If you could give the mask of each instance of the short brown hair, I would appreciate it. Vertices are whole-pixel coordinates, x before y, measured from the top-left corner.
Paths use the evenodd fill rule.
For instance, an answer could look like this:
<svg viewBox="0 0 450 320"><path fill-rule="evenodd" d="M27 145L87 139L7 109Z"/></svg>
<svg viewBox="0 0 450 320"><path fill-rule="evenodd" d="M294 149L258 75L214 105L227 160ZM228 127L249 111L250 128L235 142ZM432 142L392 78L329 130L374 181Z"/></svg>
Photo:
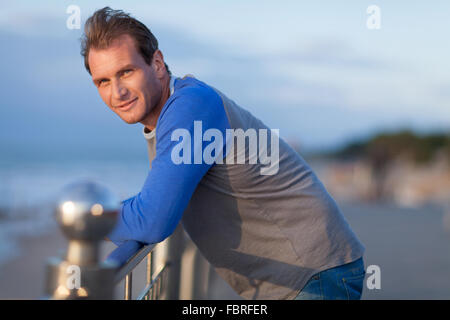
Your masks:
<svg viewBox="0 0 450 320"><path fill-rule="evenodd" d="M101 49L105 49L109 47L112 41L122 35L127 34L133 38L137 49L147 64L151 64L154 52L158 49L158 42L156 38L146 26L142 23L121 10L114 10L109 7L105 7L98 10L90 17L86 21L84 29L84 34L81 40L81 54L84 58L84 63L86 70L90 73L88 58L90 48ZM167 72L171 74L166 63L165 65Z"/></svg>

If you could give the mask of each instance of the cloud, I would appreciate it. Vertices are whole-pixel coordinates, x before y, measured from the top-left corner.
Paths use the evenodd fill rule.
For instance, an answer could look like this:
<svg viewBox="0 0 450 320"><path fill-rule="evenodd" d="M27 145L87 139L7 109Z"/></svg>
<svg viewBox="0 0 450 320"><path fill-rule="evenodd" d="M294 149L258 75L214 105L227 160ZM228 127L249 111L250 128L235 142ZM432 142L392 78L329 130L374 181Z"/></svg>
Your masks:
<svg viewBox="0 0 450 320"><path fill-rule="evenodd" d="M279 62L286 62L290 64L304 64L323 67L342 68L349 70L355 69L368 70L378 70L382 69L391 70L396 67L391 63L380 58L372 56L368 56L360 53L346 41L341 40L334 38L321 38L308 41L304 44L300 44L295 48L282 53L263 56L259 58Z"/></svg>

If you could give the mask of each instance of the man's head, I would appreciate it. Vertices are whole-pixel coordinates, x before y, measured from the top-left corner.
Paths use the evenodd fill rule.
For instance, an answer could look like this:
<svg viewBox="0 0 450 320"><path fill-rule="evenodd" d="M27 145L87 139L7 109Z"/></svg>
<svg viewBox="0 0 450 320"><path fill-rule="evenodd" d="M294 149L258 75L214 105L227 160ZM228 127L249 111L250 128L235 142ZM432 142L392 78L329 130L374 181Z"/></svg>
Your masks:
<svg viewBox="0 0 450 320"><path fill-rule="evenodd" d="M156 122L157 116L165 101L168 81L170 73L159 48L157 40L145 25L120 10L114 10L106 7L97 11L86 21L81 53L83 56L86 69L90 73L102 99L121 119L128 123L135 123L140 122L151 128Z"/></svg>

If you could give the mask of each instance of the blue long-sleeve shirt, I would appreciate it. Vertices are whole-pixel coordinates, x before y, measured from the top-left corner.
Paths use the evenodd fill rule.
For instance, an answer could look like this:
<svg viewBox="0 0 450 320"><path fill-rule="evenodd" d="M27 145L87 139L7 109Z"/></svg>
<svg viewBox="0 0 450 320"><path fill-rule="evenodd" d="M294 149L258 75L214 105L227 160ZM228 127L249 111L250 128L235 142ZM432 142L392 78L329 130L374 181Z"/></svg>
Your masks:
<svg viewBox="0 0 450 320"><path fill-rule="evenodd" d="M203 139L198 135L210 128L220 130L222 137L226 137L226 129L230 127L220 96L209 87L194 78L175 79L174 91L164 105L157 121L156 129L156 157L152 160L152 165L141 191L136 195L122 202L120 209L120 213L116 227L109 235L109 239L118 246L128 240L134 240L148 244L162 241L172 233L178 224L189 201L199 182L213 164L198 160L203 154L205 146L211 142L197 143ZM172 158L174 150L178 151L184 143L184 152L191 151L188 156L191 160L180 163ZM178 129L183 129L185 135L180 137L171 135ZM202 132L198 131L201 122ZM226 143L223 138L223 148ZM193 133L195 127L197 132Z"/></svg>

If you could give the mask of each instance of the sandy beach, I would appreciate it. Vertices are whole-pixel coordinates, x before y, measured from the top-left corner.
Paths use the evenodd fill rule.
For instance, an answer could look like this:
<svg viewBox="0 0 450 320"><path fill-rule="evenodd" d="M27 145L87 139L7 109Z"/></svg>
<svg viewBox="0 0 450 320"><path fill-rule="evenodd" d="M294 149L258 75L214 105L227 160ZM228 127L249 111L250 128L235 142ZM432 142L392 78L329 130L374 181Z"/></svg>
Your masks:
<svg viewBox="0 0 450 320"><path fill-rule="evenodd" d="M43 296L44 284L45 266L48 258L52 256L57 256L59 252L64 251L68 243L58 228L55 228L46 234L37 236L28 236L21 238L18 242L18 246L22 252L20 256L8 261L0 266L0 299L38 299Z"/></svg>

